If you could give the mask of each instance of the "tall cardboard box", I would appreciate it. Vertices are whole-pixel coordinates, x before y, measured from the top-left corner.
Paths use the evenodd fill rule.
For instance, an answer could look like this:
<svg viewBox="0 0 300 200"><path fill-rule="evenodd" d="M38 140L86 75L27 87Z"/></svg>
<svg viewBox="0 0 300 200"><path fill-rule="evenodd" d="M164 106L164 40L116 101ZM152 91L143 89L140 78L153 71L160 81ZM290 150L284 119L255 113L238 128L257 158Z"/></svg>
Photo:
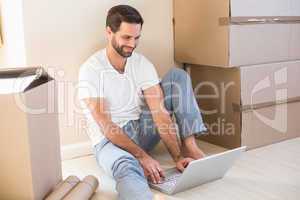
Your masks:
<svg viewBox="0 0 300 200"><path fill-rule="evenodd" d="M1 110L0 121L0 164L0 199L11 200L38 200L43 199L48 192L62 179L61 170L60 144L58 124L57 105L57 94L55 86L55 80L51 77L41 68L18 68L14 69L0 69L0 104Z"/></svg>
<svg viewBox="0 0 300 200"><path fill-rule="evenodd" d="M246 145L250 149L270 144L292 138L300 137L300 124L298 121L298 114L300 111L300 91L296 83L300 83L300 61L288 62L264 64L237 68L223 68L192 65L188 66L188 70L192 79L195 95L203 114L203 117L209 131L207 135L200 138L210 142L228 148L233 148Z"/></svg>
<svg viewBox="0 0 300 200"><path fill-rule="evenodd" d="M175 60L182 63L222 67L236 67L266 63L296 60L300 60L300 5L299 0L187 0L174 0L174 34Z"/></svg>

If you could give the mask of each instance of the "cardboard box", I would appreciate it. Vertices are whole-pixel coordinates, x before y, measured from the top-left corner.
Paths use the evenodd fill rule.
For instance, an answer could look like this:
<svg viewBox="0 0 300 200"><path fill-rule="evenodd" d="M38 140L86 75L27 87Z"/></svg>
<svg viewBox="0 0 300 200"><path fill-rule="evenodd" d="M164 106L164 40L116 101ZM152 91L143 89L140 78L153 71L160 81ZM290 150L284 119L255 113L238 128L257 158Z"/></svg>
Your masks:
<svg viewBox="0 0 300 200"><path fill-rule="evenodd" d="M240 112L242 120L241 122L242 126L241 135L241 145L246 145L249 149L263 146L293 138L300 137L300 127L298 117L300 110L300 102L298 98L298 101L292 101L287 103L277 104L272 106L268 106L261 108Z"/></svg>
<svg viewBox="0 0 300 200"><path fill-rule="evenodd" d="M60 145L57 109L57 99L55 84L55 80L51 77L41 68L18 68L14 69L0 69L0 104L1 108L0 125L0 181L0 195L1 199L20 199L24 200L28 199L43 199L50 189L62 179L61 174L61 168Z"/></svg>
<svg viewBox="0 0 300 200"><path fill-rule="evenodd" d="M231 10L231 16L237 17L240 16L300 16L300 4L298 0L230 0L230 3L229 1L231 7L230 12Z"/></svg>
<svg viewBox="0 0 300 200"><path fill-rule="evenodd" d="M279 62L300 59L300 39L299 35L300 31L300 8L298 0L199 0L189 0L188 3L184 0L174 0L174 30L175 60L182 63L222 67L235 67L274 62Z"/></svg>
<svg viewBox="0 0 300 200"><path fill-rule="evenodd" d="M300 61L294 61L292 62L288 62L265 64L252 66L242 67L239 69L240 73L241 95L241 104L244 108L254 106L271 104L275 102L279 103L286 100L291 100L300 97L300 92L298 83L300 82Z"/></svg>
<svg viewBox="0 0 300 200"><path fill-rule="evenodd" d="M205 122L209 131L208 135L201 137L204 140L228 148L233 148L245 145L250 149L270 144L284 140L300 136L300 125L297 121L297 116L300 111L300 91L295 83L300 82L300 61L292 62L276 63L236 68L224 68L190 65L188 70L192 79L195 94Z"/></svg>

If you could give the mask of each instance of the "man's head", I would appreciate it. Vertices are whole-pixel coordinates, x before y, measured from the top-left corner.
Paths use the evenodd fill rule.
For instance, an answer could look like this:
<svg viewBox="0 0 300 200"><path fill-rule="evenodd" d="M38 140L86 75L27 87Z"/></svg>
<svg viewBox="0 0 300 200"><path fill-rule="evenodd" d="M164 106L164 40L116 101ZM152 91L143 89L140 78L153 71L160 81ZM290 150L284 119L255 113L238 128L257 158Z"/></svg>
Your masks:
<svg viewBox="0 0 300 200"><path fill-rule="evenodd" d="M127 5L119 5L111 8L108 13L106 20L106 30L107 34L110 44L116 51L119 55L125 58L130 57L133 51L136 47L138 43L143 23L143 19L138 11L134 8Z"/></svg>

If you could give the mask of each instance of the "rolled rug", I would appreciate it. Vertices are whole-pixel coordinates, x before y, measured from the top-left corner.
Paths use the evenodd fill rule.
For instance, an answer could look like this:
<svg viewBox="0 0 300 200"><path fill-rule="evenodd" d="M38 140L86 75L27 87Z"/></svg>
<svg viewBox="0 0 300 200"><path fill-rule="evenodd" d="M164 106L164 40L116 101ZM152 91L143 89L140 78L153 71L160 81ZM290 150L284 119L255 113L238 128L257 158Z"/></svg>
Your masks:
<svg viewBox="0 0 300 200"><path fill-rule="evenodd" d="M64 199L62 198L73 189L80 181L80 179L78 177L74 176L69 176L63 181L58 184L54 187L53 192L52 192L43 200L59 200Z"/></svg>
<svg viewBox="0 0 300 200"><path fill-rule="evenodd" d="M70 191L63 199L64 200L87 200L91 198L93 194L96 190L99 184L99 183L96 177L90 175L88 176L87 176Z"/></svg>

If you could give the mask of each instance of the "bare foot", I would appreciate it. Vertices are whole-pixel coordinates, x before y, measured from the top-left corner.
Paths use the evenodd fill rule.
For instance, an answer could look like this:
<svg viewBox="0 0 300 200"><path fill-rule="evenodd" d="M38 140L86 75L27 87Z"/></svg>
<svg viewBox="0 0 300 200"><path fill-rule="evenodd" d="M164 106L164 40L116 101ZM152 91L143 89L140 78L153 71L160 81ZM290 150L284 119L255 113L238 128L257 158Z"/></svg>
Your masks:
<svg viewBox="0 0 300 200"><path fill-rule="evenodd" d="M182 155L185 157L189 157L198 160L196 159L200 159L206 156L205 155L198 147L191 148L187 148L184 144L181 148Z"/></svg>
<svg viewBox="0 0 300 200"><path fill-rule="evenodd" d="M205 155L203 151L199 148L197 144L194 136L189 136L191 137L187 137L182 143L181 150L184 157L189 157L195 159L199 159L205 157Z"/></svg>

